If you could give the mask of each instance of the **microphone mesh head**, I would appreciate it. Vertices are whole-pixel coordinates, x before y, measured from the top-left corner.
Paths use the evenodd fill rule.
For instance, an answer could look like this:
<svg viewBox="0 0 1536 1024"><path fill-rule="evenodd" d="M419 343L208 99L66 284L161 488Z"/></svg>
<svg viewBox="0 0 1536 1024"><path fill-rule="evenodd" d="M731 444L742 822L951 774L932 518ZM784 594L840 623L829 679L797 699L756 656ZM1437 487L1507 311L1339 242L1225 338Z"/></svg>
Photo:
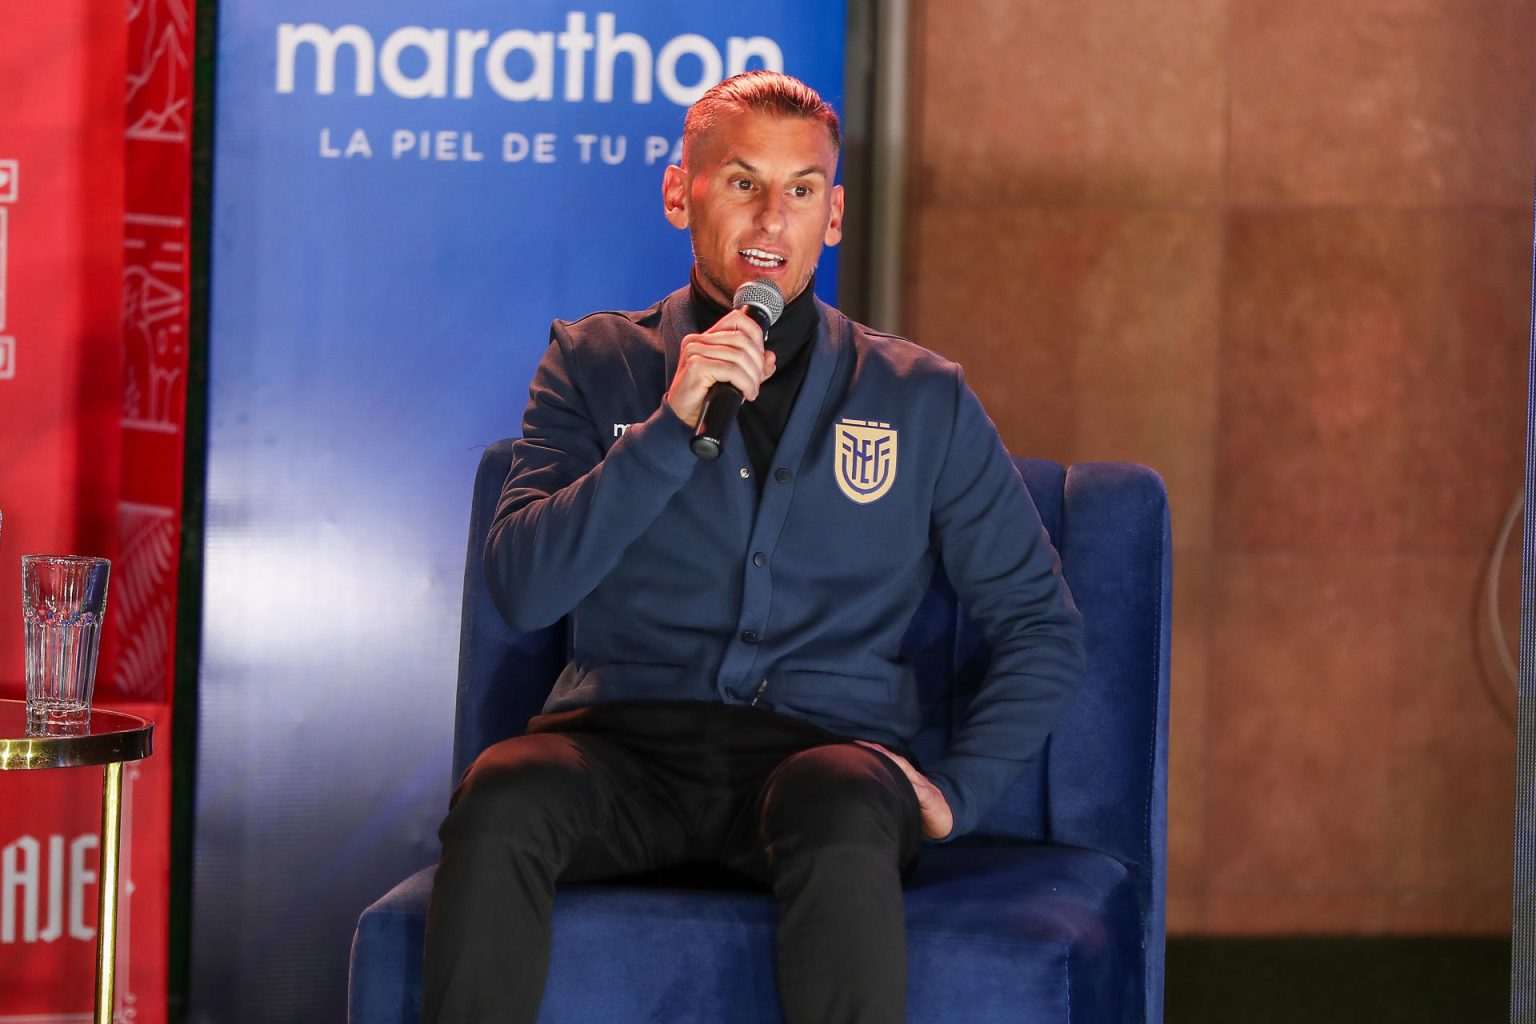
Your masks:
<svg viewBox="0 0 1536 1024"><path fill-rule="evenodd" d="M758 306L767 314L770 326L780 318L784 309L784 299L778 287L770 281L758 280L745 283L736 292L733 298L733 308L738 309L750 305Z"/></svg>

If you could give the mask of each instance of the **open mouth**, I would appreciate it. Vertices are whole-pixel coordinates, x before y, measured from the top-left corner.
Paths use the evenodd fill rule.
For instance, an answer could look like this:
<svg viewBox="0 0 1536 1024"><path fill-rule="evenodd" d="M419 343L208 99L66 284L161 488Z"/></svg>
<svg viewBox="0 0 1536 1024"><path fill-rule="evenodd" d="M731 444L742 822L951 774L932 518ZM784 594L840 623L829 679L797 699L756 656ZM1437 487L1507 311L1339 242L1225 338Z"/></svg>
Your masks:
<svg viewBox="0 0 1536 1024"><path fill-rule="evenodd" d="M760 269L777 269L785 264L787 258L756 248L748 248L737 251L739 255L749 264Z"/></svg>

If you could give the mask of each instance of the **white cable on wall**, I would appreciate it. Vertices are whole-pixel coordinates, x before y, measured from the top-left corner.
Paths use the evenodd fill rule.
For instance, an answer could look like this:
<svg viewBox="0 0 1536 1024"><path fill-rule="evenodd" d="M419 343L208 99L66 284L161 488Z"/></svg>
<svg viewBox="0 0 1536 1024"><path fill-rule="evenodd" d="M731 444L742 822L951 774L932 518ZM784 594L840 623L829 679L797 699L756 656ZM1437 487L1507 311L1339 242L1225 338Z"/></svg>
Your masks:
<svg viewBox="0 0 1536 1024"><path fill-rule="evenodd" d="M1489 619L1489 627L1500 662L1512 686L1519 687L1518 666L1510 650L1500 618L1499 581L1504 555L1515 523L1523 511L1524 493L1517 493L1505 516L1492 552L1486 575L1486 597Z"/></svg>

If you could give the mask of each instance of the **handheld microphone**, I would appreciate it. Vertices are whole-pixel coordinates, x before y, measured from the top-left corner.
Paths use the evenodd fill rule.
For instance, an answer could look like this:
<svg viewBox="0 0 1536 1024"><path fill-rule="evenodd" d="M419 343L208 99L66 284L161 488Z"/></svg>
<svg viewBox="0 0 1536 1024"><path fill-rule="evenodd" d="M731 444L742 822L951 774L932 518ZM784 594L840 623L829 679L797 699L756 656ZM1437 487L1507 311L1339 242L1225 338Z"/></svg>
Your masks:
<svg viewBox="0 0 1536 1024"><path fill-rule="evenodd" d="M722 381L711 386L704 400L691 443L691 450L699 459L712 460L718 457L729 429L736 416L743 399L742 393L732 384ZM758 280L745 283L736 292L732 300L733 308L744 310L763 330L766 338L767 332L783 313L784 303L782 294L773 282Z"/></svg>

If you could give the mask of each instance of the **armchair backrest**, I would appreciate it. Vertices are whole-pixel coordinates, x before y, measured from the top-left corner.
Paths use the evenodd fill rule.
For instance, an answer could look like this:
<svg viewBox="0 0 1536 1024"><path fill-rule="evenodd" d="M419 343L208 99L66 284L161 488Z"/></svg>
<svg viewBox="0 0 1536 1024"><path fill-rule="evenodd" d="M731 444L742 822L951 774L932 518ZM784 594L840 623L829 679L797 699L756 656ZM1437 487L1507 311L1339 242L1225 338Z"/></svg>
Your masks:
<svg viewBox="0 0 1536 1024"><path fill-rule="evenodd" d="M1044 460L1017 459L1018 466L1062 559L1064 574L1084 617L1089 658L1088 677L1039 758L989 813L978 830L981 835L1065 844L1102 850L1126 862L1142 880L1144 906L1162 907L1149 888L1161 885L1166 817L1166 753L1171 595L1170 538L1166 491L1158 475L1143 467L1119 463L1085 463L1066 468ZM488 446L477 473L466 562L453 777L456 781L485 746L521 732L541 707L567 656L564 623L528 634L511 631L493 606L482 575L481 551L512 458L510 440ZM986 671L987 645L960 606L941 569L913 619L904 646L922 686L925 726L913 746L919 757L937 755Z"/></svg>

